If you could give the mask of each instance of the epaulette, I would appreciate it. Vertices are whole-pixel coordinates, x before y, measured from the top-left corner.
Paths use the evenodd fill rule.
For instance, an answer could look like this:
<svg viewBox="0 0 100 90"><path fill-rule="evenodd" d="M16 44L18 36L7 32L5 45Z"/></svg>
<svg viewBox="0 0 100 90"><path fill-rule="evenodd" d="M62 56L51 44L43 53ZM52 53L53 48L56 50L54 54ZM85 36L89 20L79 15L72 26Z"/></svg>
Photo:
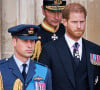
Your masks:
<svg viewBox="0 0 100 90"><path fill-rule="evenodd" d="M39 62L34 61L36 64L41 65L47 67L48 67L48 66Z"/></svg>
<svg viewBox="0 0 100 90"><path fill-rule="evenodd" d="M2 64L8 61L8 58L3 58L5 59L0 60L0 64Z"/></svg>

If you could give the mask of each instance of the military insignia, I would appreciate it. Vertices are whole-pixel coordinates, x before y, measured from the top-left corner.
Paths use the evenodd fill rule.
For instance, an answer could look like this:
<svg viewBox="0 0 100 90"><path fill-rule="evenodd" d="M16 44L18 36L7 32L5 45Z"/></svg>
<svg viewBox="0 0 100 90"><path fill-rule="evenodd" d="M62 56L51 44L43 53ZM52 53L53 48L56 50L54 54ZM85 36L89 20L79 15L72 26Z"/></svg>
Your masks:
<svg viewBox="0 0 100 90"><path fill-rule="evenodd" d="M53 36L50 37L54 40L57 40L58 38L58 37L54 32Z"/></svg>
<svg viewBox="0 0 100 90"><path fill-rule="evenodd" d="M34 81L40 81L44 80L44 79L38 76L34 78Z"/></svg>
<svg viewBox="0 0 100 90"><path fill-rule="evenodd" d="M54 0L54 4L62 4L62 0Z"/></svg>
<svg viewBox="0 0 100 90"><path fill-rule="evenodd" d="M46 90L46 86L44 82L35 82L35 90Z"/></svg>
<svg viewBox="0 0 100 90"><path fill-rule="evenodd" d="M34 28L30 28L28 31L28 34L34 34Z"/></svg>
<svg viewBox="0 0 100 90"><path fill-rule="evenodd" d="M35 82L35 90L46 90L46 86L43 78L42 78L38 76L33 79Z"/></svg>
<svg viewBox="0 0 100 90"><path fill-rule="evenodd" d="M8 61L8 58L6 58L6 61Z"/></svg>
<svg viewBox="0 0 100 90"><path fill-rule="evenodd" d="M38 39L41 39L41 36L38 36Z"/></svg>
<svg viewBox="0 0 100 90"><path fill-rule="evenodd" d="M80 58L79 51L76 51L75 56L76 58Z"/></svg>
<svg viewBox="0 0 100 90"><path fill-rule="evenodd" d="M99 78L97 75L94 82L95 86L98 82Z"/></svg>
<svg viewBox="0 0 100 90"><path fill-rule="evenodd" d="M90 56L90 60L93 65L95 65L100 66L100 55L94 54L91 53Z"/></svg>

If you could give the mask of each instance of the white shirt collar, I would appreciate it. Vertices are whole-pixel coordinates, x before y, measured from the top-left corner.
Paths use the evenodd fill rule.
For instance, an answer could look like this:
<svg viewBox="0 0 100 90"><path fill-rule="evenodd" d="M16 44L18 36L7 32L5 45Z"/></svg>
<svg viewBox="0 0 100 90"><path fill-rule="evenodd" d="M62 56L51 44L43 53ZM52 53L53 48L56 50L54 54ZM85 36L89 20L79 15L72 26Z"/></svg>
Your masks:
<svg viewBox="0 0 100 90"><path fill-rule="evenodd" d="M65 39L72 54L73 56L73 45L74 45L76 41L73 40L65 34L64 37L65 35ZM76 42L78 42L80 46L79 45L79 50L80 60L82 57L82 38L81 38Z"/></svg>
<svg viewBox="0 0 100 90"><path fill-rule="evenodd" d="M23 69L22 63L23 64L25 63L22 62L18 59L17 59L15 55L13 55L13 57L21 73ZM30 59L31 58L29 58L26 63L27 64L26 71L27 72L29 67Z"/></svg>
<svg viewBox="0 0 100 90"><path fill-rule="evenodd" d="M67 41L69 48L72 48L76 41L73 40L65 34L65 40ZM82 38L81 38L76 42L78 42L81 47L82 47Z"/></svg>

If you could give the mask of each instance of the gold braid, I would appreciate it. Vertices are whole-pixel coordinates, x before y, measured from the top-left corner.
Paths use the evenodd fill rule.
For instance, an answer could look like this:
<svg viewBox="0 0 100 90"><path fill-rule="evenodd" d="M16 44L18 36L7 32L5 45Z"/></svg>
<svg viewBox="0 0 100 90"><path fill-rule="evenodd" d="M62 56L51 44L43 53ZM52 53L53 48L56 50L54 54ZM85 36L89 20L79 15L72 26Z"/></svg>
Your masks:
<svg viewBox="0 0 100 90"><path fill-rule="evenodd" d="M37 63L42 49L41 46L41 41L39 40L37 41L36 42L33 54L31 59L33 59L31 60L37 59Z"/></svg>
<svg viewBox="0 0 100 90"><path fill-rule="evenodd" d="M16 79L15 84L14 82L13 90L24 90L22 89L23 85L20 79Z"/></svg>
<svg viewBox="0 0 100 90"><path fill-rule="evenodd" d="M3 82L1 72L0 73L0 90L4 90L3 87Z"/></svg>

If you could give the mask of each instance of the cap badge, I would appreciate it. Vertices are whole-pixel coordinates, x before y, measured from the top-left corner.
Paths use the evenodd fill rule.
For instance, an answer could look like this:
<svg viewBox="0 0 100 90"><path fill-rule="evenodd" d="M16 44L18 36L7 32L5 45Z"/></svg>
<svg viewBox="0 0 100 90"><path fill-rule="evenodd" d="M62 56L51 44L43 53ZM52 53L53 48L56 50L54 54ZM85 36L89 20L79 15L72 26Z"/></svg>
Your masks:
<svg viewBox="0 0 100 90"><path fill-rule="evenodd" d="M30 28L28 31L28 34L34 34L34 28Z"/></svg>
<svg viewBox="0 0 100 90"><path fill-rule="evenodd" d="M62 4L62 0L54 0L54 4Z"/></svg>

